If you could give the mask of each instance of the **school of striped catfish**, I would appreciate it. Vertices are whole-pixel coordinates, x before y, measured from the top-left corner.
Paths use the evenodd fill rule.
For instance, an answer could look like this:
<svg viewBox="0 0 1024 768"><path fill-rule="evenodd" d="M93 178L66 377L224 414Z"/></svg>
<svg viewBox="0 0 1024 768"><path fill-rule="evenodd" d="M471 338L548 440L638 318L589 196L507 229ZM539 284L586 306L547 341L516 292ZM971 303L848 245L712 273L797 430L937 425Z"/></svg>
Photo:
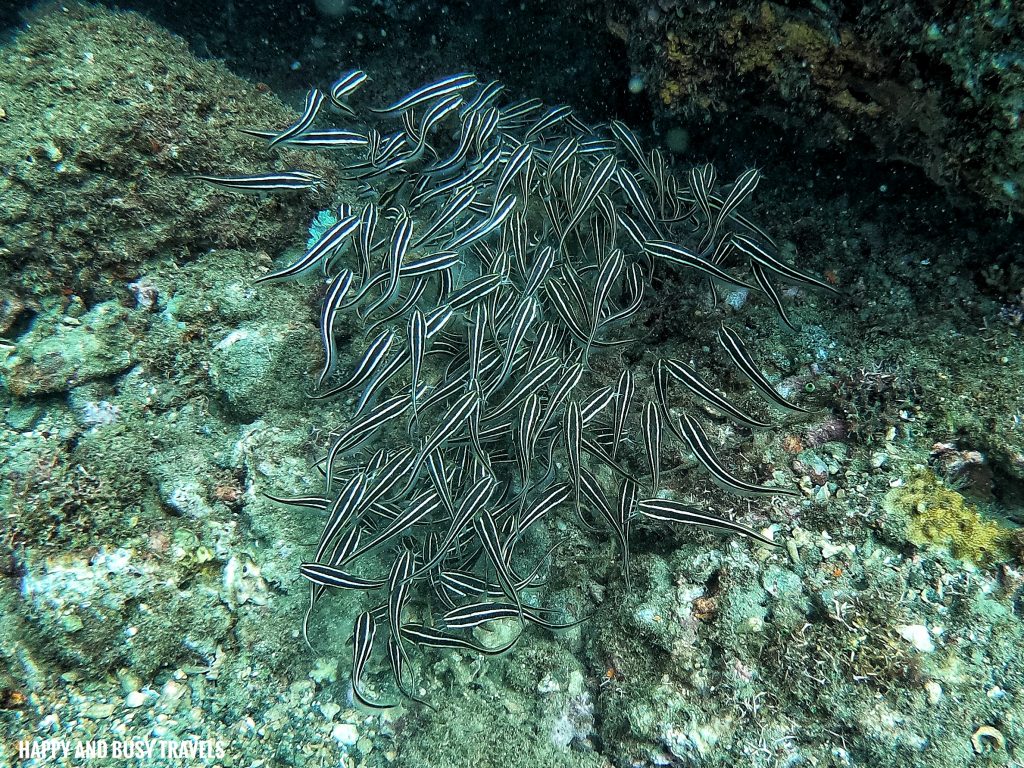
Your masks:
<svg viewBox="0 0 1024 768"><path fill-rule="evenodd" d="M659 150L645 151L634 132L621 121L588 127L566 106L547 107L538 100L508 101L501 84L460 73L429 83L386 106L366 109L359 130L312 127L326 111L357 119L354 101L365 93L366 72L345 73L326 91L310 89L300 119L281 131L240 128L270 146L344 151L359 157L343 171L368 201L359 208L342 203L335 221L301 257L257 282L312 276L326 284L320 317L324 362L313 398L351 398L352 417L333 431L329 448L316 466L324 481L319 495L271 499L319 511L326 518L317 546L299 571L311 585L303 636L313 610L328 589L365 591L369 607L354 620L351 677L353 698L370 709L394 706L394 697L371 695L362 679L382 634L397 694L422 702L410 681L412 648L455 648L493 656L509 651L529 623L555 631L580 623L535 603L543 569L558 543L530 563L520 557L534 526L566 509L586 532L609 528L620 550L624 583L629 585L631 528L635 523L696 525L779 547L779 539L660 491L663 443L678 440L721 487L742 495L800 495L794 488L759 485L736 476L717 455L701 421L715 414L749 430L771 426L726 398L688 362L659 357L651 372L654 396L642 403L633 371L626 367L613 385L589 386L592 359L637 341L621 336L668 270L683 270L716 301L722 285L761 293L790 328L779 282L836 289L781 259L772 238L740 211L761 179L753 168L723 186L709 164L678 175ZM723 324L716 337L725 355L772 408L804 412L777 392L735 330ZM270 193L317 188L323 180L304 170L286 170L242 176L197 176L204 182L229 190ZM343 312L363 327L353 370L339 371L336 327ZM501 619L517 624L513 638L493 647L472 632ZM635 435L643 442L646 464L637 467L622 461L621 445ZM673 383L691 397L688 411L669 403Z"/></svg>

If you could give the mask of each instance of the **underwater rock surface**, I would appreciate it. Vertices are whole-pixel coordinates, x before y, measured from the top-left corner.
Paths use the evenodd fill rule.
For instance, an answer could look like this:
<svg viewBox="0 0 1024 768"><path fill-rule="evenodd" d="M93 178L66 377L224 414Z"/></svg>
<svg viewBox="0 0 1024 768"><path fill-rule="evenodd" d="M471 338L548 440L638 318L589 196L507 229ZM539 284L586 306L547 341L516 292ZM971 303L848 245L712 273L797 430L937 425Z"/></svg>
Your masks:
<svg viewBox="0 0 1024 768"><path fill-rule="evenodd" d="M1021 541L1014 522L1024 519L1024 356L1016 325L1000 318L1015 294L988 287L963 240L930 239L892 210L883 226L837 199L773 199L770 176L758 205L815 270L832 270L846 296L832 301L793 288L791 313L802 330L788 334L762 296L751 300L752 333L777 380L821 409L810 418L746 440L723 429L714 437L738 466L778 472L803 490L775 535L791 542L783 554L694 530L636 536L632 592L621 581L614 542L579 529L569 514L552 521L552 536L565 538L547 593L551 602L589 605L594 618L566 633L528 632L514 653L498 659L440 652L418 670L437 710L412 705L382 714L359 711L350 700L345 637L359 606L343 595L313 621L315 653L298 635L309 593L296 568L311 552L323 519L266 501L261 491L315 492L308 467L345 409L319 406L312 421L303 385L322 363L316 334L318 293L305 283L253 286L252 279L304 249L309 223L334 198L242 198L200 188L186 176L215 167L246 172L265 166L265 150L231 131L232 126L286 126L296 115L214 63L198 61L174 38L136 15L77 8L43 17L1 50L0 105L7 115L2 237L5 304L14 313L0 340L3 478L0 482L0 742L7 758L18 739L210 738L226 747L210 765L518 766L921 765L1011 764L1020 759L1024 687ZM643 325L649 350L689 358L702 336L692 327L713 310L667 281ZM684 451L666 448L664 462L721 512L747 505L703 480ZM951 542L946 533L967 513L1000 527L996 542ZM282 156L333 179L338 170L326 159ZM341 185L334 197L354 200L356 189Z"/></svg>
<svg viewBox="0 0 1024 768"><path fill-rule="evenodd" d="M603 3L608 27L626 43L633 72L643 73L655 109L666 125L698 123L709 113L742 114L753 124L770 125L784 133L798 130L810 145L845 147L868 156L914 164L956 199L972 196L997 211L1024 211L1024 131L1020 128L1024 96L1024 10L1018 4L981 2L833 3L794 4L737 1L695 4L670 0Z"/></svg>

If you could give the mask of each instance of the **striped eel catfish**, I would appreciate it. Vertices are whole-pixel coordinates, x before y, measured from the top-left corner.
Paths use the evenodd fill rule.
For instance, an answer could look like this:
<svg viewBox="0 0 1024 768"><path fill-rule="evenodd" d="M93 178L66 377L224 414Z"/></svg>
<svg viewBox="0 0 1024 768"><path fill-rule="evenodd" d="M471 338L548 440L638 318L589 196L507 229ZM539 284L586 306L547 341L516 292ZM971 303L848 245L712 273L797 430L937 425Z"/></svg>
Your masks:
<svg viewBox="0 0 1024 768"><path fill-rule="evenodd" d="M348 159L345 172L363 192L363 205L342 206L342 216L304 255L258 280L267 282L315 275L326 284L319 330L325 357L313 399L353 398L351 418L336 426L325 456L316 464L324 486L320 495L270 499L321 511L327 519L310 559L299 567L311 590L303 635L318 601L331 590L364 592L364 609L353 624L352 686L356 700L366 707L386 707L415 689L415 659L422 649L449 648L490 655L505 654L532 625L558 631L582 620L535 603L539 573L560 543L538 553L536 527L557 514L570 515L587 532L610 528L628 589L631 533L639 525L697 526L774 547L780 541L712 510L663 498L661 451L670 440L692 453L712 480L737 495L798 495L795 489L743 479L715 450L704 426L713 415L748 430L769 427L768 417L735 404L689 362L656 358L649 379L627 369L614 384L599 386L591 365L636 341L622 336L663 274L675 271L702 291L737 285L761 295L787 325L779 283L833 288L782 259L772 238L741 212L761 177L754 169L723 187L709 164L676 176L659 150L647 151L622 122L589 127L567 106L508 100L501 85L466 73L446 77L389 100L369 97L365 73L354 69L328 89L335 113L361 115L365 124L323 128L322 91L312 90L300 120L280 130L241 128L271 146L330 147ZM769 407L795 414L806 410L779 395L736 329L722 326L717 335L723 354ZM231 190L291 190L317 181L296 171L198 179ZM351 370L341 370L334 328L343 312L365 328ZM391 692L371 692L367 671L373 658L391 664ZM495 647L470 633L497 621L513 622L514 632ZM673 410L672 388L688 397L687 411ZM622 445L628 441L647 455L638 461Z"/></svg>

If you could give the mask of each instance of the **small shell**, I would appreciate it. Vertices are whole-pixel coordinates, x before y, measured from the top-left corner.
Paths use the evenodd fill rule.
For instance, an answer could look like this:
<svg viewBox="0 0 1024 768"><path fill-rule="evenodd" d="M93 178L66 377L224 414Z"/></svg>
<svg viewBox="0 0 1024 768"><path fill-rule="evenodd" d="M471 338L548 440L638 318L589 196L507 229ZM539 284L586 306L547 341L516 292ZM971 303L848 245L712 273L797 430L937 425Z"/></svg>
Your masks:
<svg viewBox="0 0 1024 768"><path fill-rule="evenodd" d="M989 753L995 751L1002 751L1005 747L1005 739L1003 735L999 730L992 726L985 725L978 728L974 733L971 738L972 747L977 754Z"/></svg>

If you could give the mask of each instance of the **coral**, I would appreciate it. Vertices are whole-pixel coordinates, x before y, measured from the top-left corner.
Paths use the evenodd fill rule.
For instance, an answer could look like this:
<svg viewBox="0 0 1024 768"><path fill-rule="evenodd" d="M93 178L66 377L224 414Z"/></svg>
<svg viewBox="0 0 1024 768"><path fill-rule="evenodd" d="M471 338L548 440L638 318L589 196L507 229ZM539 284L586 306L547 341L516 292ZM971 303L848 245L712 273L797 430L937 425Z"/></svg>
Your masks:
<svg viewBox="0 0 1024 768"><path fill-rule="evenodd" d="M918 544L930 544L949 547L955 557L975 562L988 562L1006 557L1010 531L995 521L984 519L978 509L957 492L947 487L930 471L924 470L916 473L903 485L892 490L886 498L886 503L905 512L909 518L909 533L911 540Z"/></svg>
<svg viewBox="0 0 1024 768"><path fill-rule="evenodd" d="M319 211L309 227L308 236L306 247L311 249L329 228L338 222L337 214L332 209L327 209Z"/></svg>
<svg viewBox="0 0 1024 768"><path fill-rule="evenodd" d="M697 13L675 0L604 1L610 24L627 43L633 71L645 71L656 96L655 111L672 118L682 115L697 117L709 110L732 118L741 114L800 135L804 143L867 140L876 157L911 163L958 200L967 192L995 210L1021 211L1024 204L1024 134L1020 130L1024 90L1020 52L1024 34L1024 17L1006 4L983 2L892 5L876 1L846 7L825 3L726 2L708 3Z"/></svg>

